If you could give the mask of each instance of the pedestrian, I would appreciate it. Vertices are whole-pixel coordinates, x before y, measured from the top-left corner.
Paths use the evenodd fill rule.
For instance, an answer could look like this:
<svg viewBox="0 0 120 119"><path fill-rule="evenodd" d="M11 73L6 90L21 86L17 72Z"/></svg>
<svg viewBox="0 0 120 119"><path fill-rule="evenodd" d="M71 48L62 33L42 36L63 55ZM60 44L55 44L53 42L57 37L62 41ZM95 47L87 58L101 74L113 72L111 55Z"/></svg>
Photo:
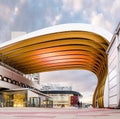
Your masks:
<svg viewBox="0 0 120 119"><path fill-rule="evenodd" d="M82 108L82 100L80 103L80 107Z"/></svg>
<svg viewBox="0 0 120 119"><path fill-rule="evenodd" d="M78 108L80 108L80 102L78 100Z"/></svg>

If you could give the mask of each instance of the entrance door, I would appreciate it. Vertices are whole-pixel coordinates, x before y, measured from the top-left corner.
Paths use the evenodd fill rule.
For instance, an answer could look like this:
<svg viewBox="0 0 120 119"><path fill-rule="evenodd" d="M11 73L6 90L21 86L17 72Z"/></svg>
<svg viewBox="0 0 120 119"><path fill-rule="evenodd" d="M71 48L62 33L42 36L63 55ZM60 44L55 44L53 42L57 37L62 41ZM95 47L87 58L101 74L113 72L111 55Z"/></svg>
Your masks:
<svg viewBox="0 0 120 119"><path fill-rule="evenodd" d="M38 97L31 97L30 100L30 105L33 107L40 107L40 98Z"/></svg>

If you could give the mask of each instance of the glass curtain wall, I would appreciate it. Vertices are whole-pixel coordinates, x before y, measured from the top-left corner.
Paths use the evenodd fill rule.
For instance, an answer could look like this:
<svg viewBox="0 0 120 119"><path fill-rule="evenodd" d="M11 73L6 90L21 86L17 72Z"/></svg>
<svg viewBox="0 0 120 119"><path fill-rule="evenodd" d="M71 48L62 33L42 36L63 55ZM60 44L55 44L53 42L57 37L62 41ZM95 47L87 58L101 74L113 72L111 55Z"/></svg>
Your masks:
<svg viewBox="0 0 120 119"><path fill-rule="evenodd" d="M26 107L27 103L27 95L25 91L19 91L21 92L16 92L18 93L14 92L8 93L10 92L3 93L4 101L4 106L7 107Z"/></svg>

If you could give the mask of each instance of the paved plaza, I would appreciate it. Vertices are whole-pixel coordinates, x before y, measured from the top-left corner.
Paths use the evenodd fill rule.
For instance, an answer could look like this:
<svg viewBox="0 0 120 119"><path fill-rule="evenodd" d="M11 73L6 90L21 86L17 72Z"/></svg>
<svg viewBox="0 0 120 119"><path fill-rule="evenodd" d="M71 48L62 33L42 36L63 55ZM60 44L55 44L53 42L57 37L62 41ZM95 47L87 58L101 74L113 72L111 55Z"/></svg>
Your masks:
<svg viewBox="0 0 120 119"><path fill-rule="evenodd" d="M101 109L85 108L81 109L73 108L50 108L52 109L48 108L0 108L0 119L120 119L120 109Z"/></svg>

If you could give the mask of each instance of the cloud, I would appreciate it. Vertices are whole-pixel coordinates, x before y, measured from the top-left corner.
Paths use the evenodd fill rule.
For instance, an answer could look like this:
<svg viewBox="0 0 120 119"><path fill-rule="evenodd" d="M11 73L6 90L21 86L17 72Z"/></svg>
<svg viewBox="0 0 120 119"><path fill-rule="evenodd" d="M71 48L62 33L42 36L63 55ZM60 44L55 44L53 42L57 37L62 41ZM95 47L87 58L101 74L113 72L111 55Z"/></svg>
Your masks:
<svg viewBox="0 0 120 119"><path fill-rule="evenodd" d="M8 18L10 18L10 14L11 12L9 6L8 6L4 4L0 4L0 12L1 10L0 14L0 18L6 22L10 21L9 20ZM4 9L5 8L7 9Z"/></svg>
<svg viewBox="0 0 120 119"><path fill-rule="evenodd" d="M31 32L45 27L52 26L57 24L68 23L76 22L76 23L80 22L89 23L98 26L102 27L112 32L114 32L115 29L120 19L119 11L120 7L119 0L97 0L99 1L93 0L60 0L62 1L54 0L50 2L48 1L50 0L41 0L37 1L29 0L31 1L21 0L18 1L14 0L12 3L8 0L4 1L0 1L0 25L1 33L0 35L2 39L2 41L10 40L10 33L12 30L15 31L20 31ZM3 34L4 31L8 31L7 32ZM8 35L7 37L5 36Z"/></svg>
<svg viewBox="0 0 120 119"><path fill-rule="evenodd" d="M45 18L48 24L51 24L52 26L58 24L62 18L62 14L58 14L54 15L50 9L49 9L47 13L46 14Z"/></svg>
<svg viewBox="0 0 120 119"><path fill-rule="evenodd" d="M103 14L104 13L99 13L93 12L92 15L91 20L91 24L97 26L104 28L107 30L109 30L113 27L112 26L111 22L107 20Z"/></svg>
<svg viewBox="0 0 120 119"><path fill-rule="evenodd" d="M5 27L3 28L5 29L1 29L0 32L0 43L2 43L6 41L6 38L8 40L9 39L10 40L11 35L10 34L10 30L7 26Z"/></svg>
<svg viewBox="0 0 120 119"><path fill-rule="evenodd" d="M90 22L91 24L104 28L109 31L113 33L115 29L115 28L120 20L120 15L118 15L119 13L120 5L120 1L118 0L113 0L115 1L111 0L107 1L109 0L98 0L98 2L96 2L95 0L91 1L95 3L93 7L94 8L90 10L89 8L89 11L91 11Z"/></svg>
<svg viewBox="0 0 120 119"><path fill-rule="evenodd" d="M110 10L111 14L111 18L112 16L111 20L112 18L111 23L115 24L113 26L113 27L115 30L117 26L120 21L120 14L119 16L120 8L120 1L118 0L114 0L113 4Z"/></svg>
<svg viewBox="0 0 120 119"><path fill-rule="evenodd" d="M52 23L52 25L55 25L59 23L59 22L62 18L62 14L57 14L59 15L56 15Z"/></svg>
<svg viewBox="0 0 120 119"><path fill-rule="evenodd" d="M9 1L0 1L0 12L1 10L0 15L0 40L1 38L0 43L1 43L3 42L11 39L11 34L13 25L15 22L17 15L19 15L19 10L20 12L19 8L23 8L22 7L25 2L25 0L19 0L19 2L17 2L13 1L11 5L11 2Z"/></svg>
<svg viewBox="0 0 120 119"><path fill-rule="evenodd" d="M111 12L114 16L115 15L117 14L118 16L120 9L120 1L119 0L115 0L113 3L111 10Z"/></svg>
<svg viewBox="0 0 120 119"><path fill-rule="evenodd" d="M62 4L63 10L70 12L71 14L72 15L76 13L81 11L83 7L83 3L85 3L83 1L85 0L62 0Z"/></svg>

